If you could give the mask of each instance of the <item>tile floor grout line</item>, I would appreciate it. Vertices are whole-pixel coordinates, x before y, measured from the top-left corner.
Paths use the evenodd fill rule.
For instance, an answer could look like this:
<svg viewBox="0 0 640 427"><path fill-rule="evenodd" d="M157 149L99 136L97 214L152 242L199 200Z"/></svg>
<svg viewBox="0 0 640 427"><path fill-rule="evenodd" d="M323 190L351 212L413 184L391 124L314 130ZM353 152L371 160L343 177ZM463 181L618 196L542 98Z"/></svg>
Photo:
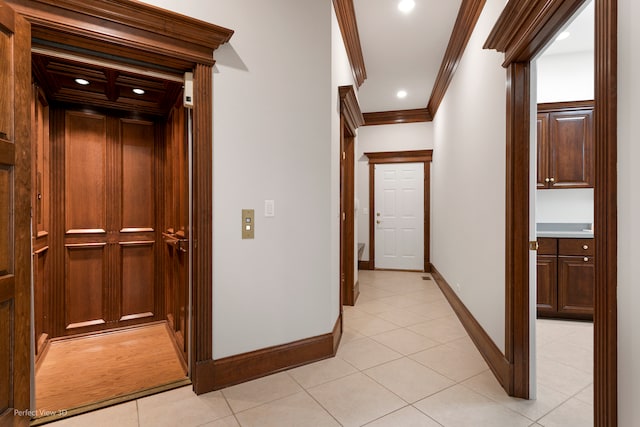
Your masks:
<svg viewBox="0 0 640 427"><path fill-rule="evenodd" d="M314 400L325 412L329 414L329 416L333 419L339 424L337 425L343 426L343 425L326 407L319 401L313 396L307 388L303 387L304 392Z"/></svg>
<svg viewBox="0 0 640 427"><path fill-rule="evenodd" d="M135 400L136 410L136 415L137 423L138 427L141 427L140 414L139 403L139 399L137 399Z"/></svg>

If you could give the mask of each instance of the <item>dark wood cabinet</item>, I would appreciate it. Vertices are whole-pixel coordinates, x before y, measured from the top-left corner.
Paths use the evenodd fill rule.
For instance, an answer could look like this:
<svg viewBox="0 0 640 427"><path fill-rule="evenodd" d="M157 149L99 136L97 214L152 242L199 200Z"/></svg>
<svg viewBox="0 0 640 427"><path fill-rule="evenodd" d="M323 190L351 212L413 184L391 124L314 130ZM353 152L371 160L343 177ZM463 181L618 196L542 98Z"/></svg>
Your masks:
<svg viewBox="0 0 640 427"><path fill-rule="evenodd" d="M587 319L593 319L594 282L595 284L593 239L570 239L540 238L537 260L537 312L539 317L553 317Z"/></svg>
<svg viewBox="0 0 640 427"><path fill-rule="evenodd" d="M537 129L537 151L538 159L537 188L593 188L593 101L581 101L579 102L569 102L545 104L538 104Z"/></svg>

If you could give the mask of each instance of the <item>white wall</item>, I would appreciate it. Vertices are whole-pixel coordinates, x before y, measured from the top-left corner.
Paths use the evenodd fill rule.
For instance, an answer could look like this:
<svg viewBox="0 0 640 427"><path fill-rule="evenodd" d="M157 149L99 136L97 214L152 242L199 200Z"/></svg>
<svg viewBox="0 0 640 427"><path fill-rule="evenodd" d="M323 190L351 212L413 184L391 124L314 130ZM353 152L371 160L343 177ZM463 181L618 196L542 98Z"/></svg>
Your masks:
<svg viewBox="0 0 640 427"><path fill-rule="evenodd" d="M538 78L537 102L540 103L585 100L592 100L594 96L594 53L590 50L585 52L567 53L541 56L537 61Z"/></svg>
<svg viewBox="0 0 640 427"><path fill-rule="evenodd" d="M536 190L536 223L593 223L594 211L594 189L548 189L548 190Z"/></svg>
<svg viewBox="0 0 640 427"><path fill-rule="evenodd" d="M235 30L232 40L216 53L218 73L214 74L213 210L213 349L215 359L331 332L338 315L337 234L335 200L335 168L331 160L337 157L331 123L336 111L331 65L332 59L332 19L331 3L312 0L244 0L240 1L208 0L180 1L174 0L154 0L148 2ZM254 208L256 212L255 240L241 240L241 212L242 208ZM264 218L264 199L275 199L275 218Z"/></svg>
<svg viewBox="0 0 640 427"><path fill-rule="evenodd" d="M504 352L505 338L505 162L506 118L505 71L501 66L504 55L481 48L504 6L504 0L488 0L447 93L434 121L435 144L432 171L432 262L450 284L467 307L500 349Z"/></svg>
<svg viewBox="0 0 640 427"><path fill-rule="evenodd" d="M412 123L388 125L366 126L360 128L358 132L358 144L356 148L356 197L359 202L359 208L356 216L358 219L357 242L366 244L362 258L363 262L369 260L369 169L368 158L363 154L369 152L377 152L423 150L433 148L433 125L430 121L423 123Z"/></svg>
<svg viewBox="0 0 640 427"><path fill-rule="evenodd" d="M618 221L618 367L618 385L619 426L636 426L640 417L640 406L637 401L640 394L640 330L640 270L640 224L640 192L638 188L640 181L640 146L637 139L640 134L640 108L637 101L640 96L640 83L637 72L640 67L640 52L637 47L640 42L640 29L637 24L640 19L640 3L636 0L619 0L618 65L619 69L618 94Z"/></svg>

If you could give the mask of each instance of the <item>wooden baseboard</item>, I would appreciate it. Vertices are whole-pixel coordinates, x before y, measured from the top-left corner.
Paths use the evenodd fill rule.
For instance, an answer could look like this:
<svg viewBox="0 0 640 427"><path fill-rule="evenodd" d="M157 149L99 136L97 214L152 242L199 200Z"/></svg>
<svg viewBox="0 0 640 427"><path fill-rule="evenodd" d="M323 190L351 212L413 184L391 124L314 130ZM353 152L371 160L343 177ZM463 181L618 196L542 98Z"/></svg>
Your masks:
<svg viewBox="0 0 640 427"><path fill-rule="evenodd" d="M334 356L341 338L342 330L341 316L339 316L331 333L305 339L216 360L210 360L197 363L193 375L194 389L197 394L201 394L262 377L292 368L328 358Z"/></svg>
<svg viewBox="0 0 640 427"><path fill-rule="evenodd" d="M432 266L431 271L432 276L447 299L474 343L496 377L502 386L506 391L510 390L511 384L510 365L505 356L460 299L446 280L440 273L435 266Z"/></svg>
<svg viewBox="0 0 640 427"><path fill-rule="evenodd" d="M358 269L361 270L372 270L372 264L371 262L367 260L368 261L358 261Z"/></svg>

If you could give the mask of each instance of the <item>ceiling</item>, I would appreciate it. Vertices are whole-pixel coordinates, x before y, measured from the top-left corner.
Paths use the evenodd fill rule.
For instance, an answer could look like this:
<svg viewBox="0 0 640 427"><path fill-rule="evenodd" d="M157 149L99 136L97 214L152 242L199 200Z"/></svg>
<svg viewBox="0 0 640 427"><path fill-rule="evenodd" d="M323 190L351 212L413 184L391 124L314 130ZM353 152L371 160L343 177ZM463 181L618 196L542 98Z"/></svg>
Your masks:
<svg viewBox="0 0 640 427"><path fill-rule="evenodd" d="M365 113L387 111L418 109L427 107L462 1L460 0L415 0L415 7L411 13L405 14L398 10L399 0L354 0L355 13L366 70L367 78L359 89L358 98L361 110ZM561 54L572 52L593 50L594 32L594 9L592 1L566 30L572 32L570 37L562 41L555 42L545 51L545 55ZM404 90L408 93L405 99L399 99L395 94L400 90Z"/></svg>
<svg viewBox="0 0 640 427"><path fill-rule="evenodd" d="M356 17L367 75L367 78L357 94L362 112L370 112L425 108L433 88L462 0L415 0L415 7L411 13L405 14L398 10L398 0L354 0ZM405 99L398 99L396 93L400 90L404 90L408 93Z"/></svg>
<svg viewBox="0 0 640 427"><path fill-rule="evenodd" d="M405 14L398 9L399 0L354 0L355 13L367 76L358 93L360 107L363 112L372 112L423 109L427 106L461 5L462 0L415 0L415 8L409 13ZM182 83L79 62L63 58L55 58L33 53L34 73L40 81L50 100L136 111L157 115L165 115L175 101L182 88ZM594 4L590 0L579 15L565 29L572 34L568 39L553 42L542 55L555 55L583 51L593 51L594 39ZM82 87L73 81L78 76L91 81L91 85ZM407 96L400 100L395 94L400 90L407 91ZM145 89L145 95L137 95L132 92L133 88Z"/></svg>
<svg viewBox="0 0 640 427"><path fill-rule="evenodd" d="M182 81L177 79L169 80L128 70L120 70L108 67L101 64L92 64L79 60L52 56L33 52L32 57L32 63L33 73L37 82L44 91L49 101L93 106L126 111L131 111L158 116L166 116L177 100L182 91ZM90 84L84 85L76 83L76 78L84 79ZM134 93L133 89L141 89L145 92L141 94Z"/></svg>

